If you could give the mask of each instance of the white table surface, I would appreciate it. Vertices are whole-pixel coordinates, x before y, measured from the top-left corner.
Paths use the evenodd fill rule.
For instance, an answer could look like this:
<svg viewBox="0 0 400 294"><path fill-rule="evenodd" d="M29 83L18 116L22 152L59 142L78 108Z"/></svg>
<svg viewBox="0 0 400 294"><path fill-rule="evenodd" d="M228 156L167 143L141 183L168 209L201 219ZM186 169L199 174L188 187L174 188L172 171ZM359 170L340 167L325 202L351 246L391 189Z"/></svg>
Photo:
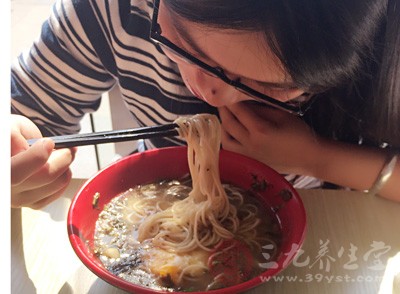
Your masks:
<svg viewBox="0 0 400 294"><path fill-rule="evenodd" d="M271 293L367 293L400 293L400 204L392 202L376 197L369 197L356 192L329 190L299 190L306 209L308 223L306 238L299 255L277 278L247 292L252 294ZM66 221L68 209L72 198L84 181L83 179L73 179L64 196L44 209L35 211L27 208L11 210L11 287L12 293L22 294L39 293L51 294L56 293L66 294L77 293L127 293L104 282L85 267L75 254L68 240Z"/></svg>

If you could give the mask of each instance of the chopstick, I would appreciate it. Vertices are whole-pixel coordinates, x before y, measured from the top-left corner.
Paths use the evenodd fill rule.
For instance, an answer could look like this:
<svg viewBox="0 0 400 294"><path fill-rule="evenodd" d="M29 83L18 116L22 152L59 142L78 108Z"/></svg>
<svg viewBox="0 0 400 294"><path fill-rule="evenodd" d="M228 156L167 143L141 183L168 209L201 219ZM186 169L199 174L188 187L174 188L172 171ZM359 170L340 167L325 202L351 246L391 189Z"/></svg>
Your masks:
<svg viewBox="0 0 400 294"><path fill-rule="evenodd" d="M133 140L146 139L160 137L167 137L178 136L178 125L174 123L165 125L119 130L107 131L88 133L82 134L64 135L49 137L51 139L55 142L55 148L65 148L77 146L81 146L98 144L129 141ZM30 146L40 139L30 139L27 141Z"/></svg>

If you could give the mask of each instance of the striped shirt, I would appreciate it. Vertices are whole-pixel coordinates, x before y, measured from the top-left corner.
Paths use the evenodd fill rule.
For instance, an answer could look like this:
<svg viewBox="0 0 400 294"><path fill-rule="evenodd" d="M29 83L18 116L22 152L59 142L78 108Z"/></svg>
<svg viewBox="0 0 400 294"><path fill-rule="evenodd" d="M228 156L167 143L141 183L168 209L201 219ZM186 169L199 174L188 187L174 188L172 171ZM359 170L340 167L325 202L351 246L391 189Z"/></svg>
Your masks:
<svg viewBox="0 0 400 294"><path fill-rule="evenodd" d="M146 0L57 0L53 7L51 16L43 25L41 34L30 50L20 55L17 61L13 63L11 80L12 112L28 117L41 129L43 136L77 133L80 129L79 122L86 113L93 112L99 107L102 94L108 91L115 86L119 88L126 106L139 126L149 126L169 123L181 116L203 113L212 113L217 114L217 110L204 102L193 96L184 84L176 64L166 57L162 50L149 39L153 2ZM185 144L178 138L158 138L145 141L145 149ZM311 188L319 186L320 182L313 178L289 175L288 179L297 187L306 187Z"/></svg>
<svg viewBox="0 0 400 294"><path fill-rule="evenodd" d="M86 113L95 111L99 107L102 94L115 86L119 87L126 106L139 125L146 126L169 123L181 116L207 112L216 113L215 109L192 95L185 86L176 64L166 57L160 48L149 39L150 27L153 5L152 0L89 0L85 1L59 0L54 4L50 18L43 25L41 34L30 50L20 55L12 67L12 112L26 116L33 120L45 136L80 132L79 122ZM162 138L146 142L147 148L160 147L184 144L179 138Z"/></svg>

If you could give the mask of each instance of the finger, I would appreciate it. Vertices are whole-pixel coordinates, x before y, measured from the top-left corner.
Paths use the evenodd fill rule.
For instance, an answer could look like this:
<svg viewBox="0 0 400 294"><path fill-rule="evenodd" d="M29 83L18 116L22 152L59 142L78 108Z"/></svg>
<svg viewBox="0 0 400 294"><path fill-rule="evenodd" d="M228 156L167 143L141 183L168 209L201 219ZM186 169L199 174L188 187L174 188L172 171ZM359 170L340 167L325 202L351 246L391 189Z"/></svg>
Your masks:
<svg viewBox="0 0 400 294"><path fill-rule="evenodd" d="M29 148L28 142L27 144L26 139L36 138L40 138L42 137L41 133L39 129L32 121L25 117L20 115L11 115L11 154L12 156L23 151Z"/></svg>
<svg viewBox="0 0 400 294"><path fill-rule="evenodd" d="M66 186L52 195L42 200L32 204L28 206L29 208L37 210L41 209L45 207L59 198L63 195L68 186Z"/></svg>
<svg viewBox="0 0 400 294"><path fill-rule="evenodd" d="M248 136L249 132L245 125L242 124L237 118L230 110L230 109L226 107L221 107L223 108L219 108L219 114L221 119L223 131L236 140L239 141L243 140ZM225 138L228 139L228 137Z"/></svg>
<svg viewBox="0 0 400 294"><path fill-rule="evenodd" d="M68 170L75 157L75 153L69 148L54 150L50 156L46 164L41 168L34 174L27 178L21 186L19 191L23 191L26 189L36 189L49 184L54 181L64 173Z"/></svg>
<svg viewBox="0 0 400 294"><path fill-rule="evenodd" d="M237 119L233 116L229 109L225 107L218 108L220 117L222 122L221 127L221 144L224 149L232 151L238 152L242 146L241 143L234 137L239 137L239 134L234 134L234 130L241 128L243 128L242 132L247 134L247 130L241 126L237 125L238 123Z"/></svg>
<svg viewBox="0 0 400 294"><path fill-rule="evenodd" d="M239 141L238 141L228 133L226 131L222 130L221 135L221 144L223 149L232 151L237 152L239 152L240 151L242 146Z"/></svg>
<svg viewBox="0 0 400 294"><path fill-rule="evenodd" d="M279 131L279 129L289 121L293 120L296 117L292 115L283 111L266 106L250 104L243 106L243 110L235 104L231 109L232 113L236 116L240 116L240 118L243 124L246 124L247 129L251 130L249 136L253 135L253 139L256 140L258 135L262 134L265 135L275 132ZM244 108L247 111L243 111Z"/></svg>
<svg viewBox="0 0 400 294"><path fill-rule="evenodd" d="M11 130L11 156L13 156L19 153L28 149L29 149L29 146L27 142L25 137L18 131L13 128Z"/></svg>
<svg viewBox="0 0 400 294"><path fill-rule="evenodd" d="M25 206L37 209L50 202L55 199L56 195L60 195L61 191L67 187L72 177L72 174L70 170L68 170L64 173L54 181L49 184L36 189L20 193L12 198L12 207L16 208ZM53 199L51 200L47 198Z"/></svg>
<svg viewBox="0 0 400 294"><path fill-rule="evenodd" d="M253 105L249 105L249 107L253 113L254 113L259 117L264 120L268 120L271 124L275 125L279 124L282 120L288 117L293 117L293 115L288 113L281 110L280 110L266 106Z"/></svg>
<svg viewBox="0 0 400 294"><path fill-rule="evenodd" d="M259 131L261 127L265 127L266 122L257 115L256 108L251 108L248 103L241 102L243 103L238 103L231 105L227 108L230 113L231 117L234 117L238 121L240 121L240 123L246 130L246 137L242 138L240 136L240 130L237 125L234 125L230 132L232 136L242 141L247 139L254 131ZM231 120L228 122L231 123Z"/></svg>
<svg viewBox="0 0 400 294"><path fill-rule="evenodd" d="M241 102L243 103L237 103L230 105L227 107L229 110L232 116L233 116L243 124L241 125L245 125L247 129L251 129L251 125L252 125L255 118L255 114L253 109L251 109L247 103Z"/></svg>
<svg viewBox="0 0 400 294"><path fill-rule="evenodd" d="M72 155L72 161L74 161L78 148L76 147L73 147L69 148L69 149Z"/></svg>
<svg viewBox="0 0 400 294"><path fill-rule="evenodd" d="M51 154L54 147L54 142L50 139L41 139L36 142L32 147L23 152L17 154L11 158L11 185L18 185L29 177L42 167L46 163L48 159Z"/></svg>
<svg viewBox="0 0 400 294"><path fill-rule="evenodd" d="M67 188L69 183L72 178L72 173L69 169L69 173L65 176L67 176L66 183L62 188L51 195L45 198L30 205L30 208L35 209L40 209L44 207L61 197L64 193Z"/></svg>

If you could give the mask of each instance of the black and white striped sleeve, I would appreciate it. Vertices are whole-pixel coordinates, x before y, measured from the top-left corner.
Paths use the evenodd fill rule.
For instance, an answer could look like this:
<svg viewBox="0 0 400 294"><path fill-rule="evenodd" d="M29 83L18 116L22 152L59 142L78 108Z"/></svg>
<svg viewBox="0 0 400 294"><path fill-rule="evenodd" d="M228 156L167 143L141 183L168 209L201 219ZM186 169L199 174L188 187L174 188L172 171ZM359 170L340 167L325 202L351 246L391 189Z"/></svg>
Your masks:
<svg viewBox="0 0 400 294"><path fill-rule="evenodd" d="M89 1L60 0L54 4L51 16L43 25L40 37L35 41L29 51L22 53L12 65L11 82L11 92L12 96L11 105L13 113L21 114L30 118L40 127L44 135L66 134L78 132L80 128L79 123L84 114L95 110L99 107L101 95L112 87L115 82L115 78L96 53L102 48L94 48L90 38L100 35L95 25L89 28L83 27L82 22L95 15L89 8ZM90 20L96 24L95 19ZM103 46L108 46L106 42Z"/></svg>

